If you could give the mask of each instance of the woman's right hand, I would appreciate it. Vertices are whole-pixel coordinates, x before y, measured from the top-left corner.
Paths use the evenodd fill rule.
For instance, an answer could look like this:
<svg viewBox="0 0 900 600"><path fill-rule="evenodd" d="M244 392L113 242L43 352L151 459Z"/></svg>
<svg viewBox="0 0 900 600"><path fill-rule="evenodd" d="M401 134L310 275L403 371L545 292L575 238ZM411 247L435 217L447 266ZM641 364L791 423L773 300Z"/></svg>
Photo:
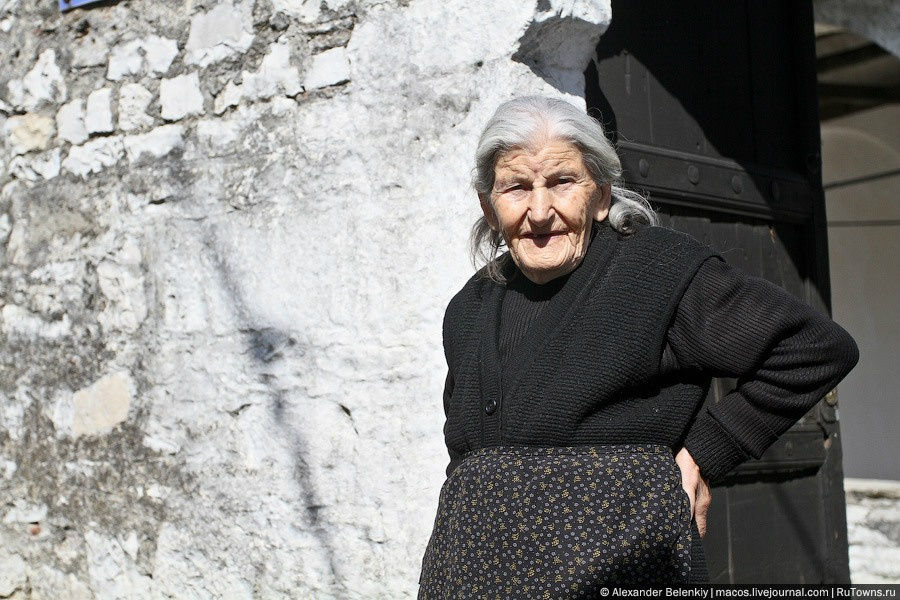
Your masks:
<svg viewBox="0 0 900 600"><path fill-rule="evenodd" d="M699 467L686 448L682 448L675 456L675 461L682 473L682 485L690 500L691 513L696 522L701 538L706 535L707 512L711 502L711 495L708 483L701 475Z"/></svg>

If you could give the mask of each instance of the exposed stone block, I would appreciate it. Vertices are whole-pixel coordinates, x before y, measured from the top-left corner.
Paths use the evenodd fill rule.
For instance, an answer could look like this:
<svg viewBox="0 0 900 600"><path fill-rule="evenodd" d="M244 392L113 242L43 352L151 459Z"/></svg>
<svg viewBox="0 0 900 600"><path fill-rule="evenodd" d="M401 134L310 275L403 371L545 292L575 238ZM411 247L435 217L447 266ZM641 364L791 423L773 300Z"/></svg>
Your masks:
<svg viewBox="0 0 900 600"><path fill-rule="evenodd" d="M124 150L121 136L110 136L95 139L78 146L72 146L67 156L62 162L62 168L74 174L84 177L91 173L97 173L107 167L115 165L124 154Z"/></svg>
<svg viewBox="0 0 900 600"><path fill-rule="evenodd" d="M111 100L112 90L109 88L104 88L90 93L87 99L85 118L85 127L88 134L97 133L108 133L114 130L112 110L111 109Z"/></svg>
<svg viewBox="0 0 900 600"><path fill-rule="evenodd" d="M51 48L43 51L39 56L33 68L21 79L16 79L8 81L9 98L13 105L29 110L33 110L44 105L65 101L67 96L67 88L61 72L56 63L56 50Z"/></svg>
<svg viewBox="0 0 900 600"><path fill-rule="evenodd" d="M154 35L150 35L141 42L147 69L150 74L161 75L166 73L174 60L178 53L178 49L176 40L164 38Z"/></svg>
<svg viewBox="0 0 900 600"><path fill-rule="evenodd" d="M141 54L141 43L138 39L132 41L117 45L112 50L110 54L107 74L107 78L111 80L119 80L129 74L136 74L140 73L143 65L143 58Z"/></svg>
<svg viewBox="0 0 900 600"><path fill-rule="evenodd" d="M254 37L252 33L251 2L234 5L228 0L217 5L208 12L195 15L192 19L190 31L185 50L185 63L194 64L204 67L237 53L242 53L249 49Z"/></svg>
<svg viewBox="0 0 900 600"><path fill-rule="evenodd" d="M59 148L54 148L41 154L28 156L18 156L10 161L9 169L18 179L33 182L43 179L51 179L59 175L61 165Z"/></svg>
<svg viewBox="0 0 900 600"><path fill-rule="evenodd" d="M43 521L47 518L49 510L47 505L43 503L17 499L13 502L11 507L3 507L8 509L5 513L2 522L5 524L24 524Z"/></svg>
<svg viewBox="0 0 900 600"><path fill-rule="evenodd" d="M160 83L160 95L161 115L164 120L175 121L190 115L203 114L203 96L200 90L198 74L194 72L189 74L179 76L169 79L163 79Z"/></svg>
<svg viewBox="0 0 900 600"><path fill-rule="evenodd" d="M291 97L302 91L298 69L290 64L290 50L286 44L274 43L269 46L269 51L261 62L259 69L255 72L244 71L241 78L242 84L236 84L230 80L225 88L216 98L214 102L214 113L220 114L229 107L237 105L242 99L255 100L269 98L280 93Z"/></svg>
<svg viewBox="0 0 900 600"><path fill-rule="evenodd" d="M152 99L152 93L140 84L127 83L122 85L119 91L119 102L118 106L119 128L125 131L130 131L153 125L153 118L146 114L146 110Z"/></svg>
<svg viewBox="0 0 900 600"><path fill-rule="evenodd" d="M286 14L303 22L310 23L315 22L320 15L321 0L272 0L273 9L276 13L281 12Z"/></svg>
<svg viewBox="0 0 900 600"><path fill-rule="evenodd" d="M56 321L48 322L37 315L20 306L6 303L0 311L0 321L2 321L2 330L5 335L11 338L34 339L59 339L69 335L71 331L71 323L67 315Z"/></svg>
<svg viewBox="0 0 900 600"><path fill-rule="evenodd" d="M308 90L344 83L350 80L349 62L347 56L346 49L342 47L336 47L314 56L309 70L304 80L304 87Z"/></svg>
<svg viewBox="0 0 900 600"><path fill-rule="evenodd" d="M135 162L145 155L160 158L173 150L183 145L184 128L180 125L172 124L158 127L144 134L125 136L124 145L129 162Z"/></svg>
<svg viewBox="0 0 900 600"><path fill-rule="evenodd" d="M108 47L105 41L92 33L83 37L74 44L72 50L72 67L81 68L99 66L105 65L107 61Z"/></svg>
<svg viewBox="0 0 900 600"><path fill-rule="evenodd" d="M75 392L72 397L73 411L72 432L74 436L85 435L96 435L109 432L113 427L126 419L131 402L133 384L128 373L124 372L116 372L100 379L90 386Z"/></svg>
<svg viewBox="0 0 900 600"><path fill-rule="evenodd" d="M12 149L13 153L18 155L33 151L46 149L54 132L54 120L50 117L33 113L28 113L24 115L15 115L8 118L4 124L3 131L8 146Z"/></svg>
<svg viewBox="0 0 900 600"><path fill-rule="evenodd" d="M236 106L240 103L244 96L242 86L234 83L233 81L229 81L224 88L214 100L213 107L213 112L219 116L230 107Z"/></svg>
<svg viewBox="0 0 900 600"><path fill-rule="evenodd" d="M152 35L142 40L134 40L115 46L110 54L107 75L108 79L117 81L128 75L152 74L161 75L167 72L178 52L177 41Z"/></svg>
<svg viewBox="0 0 900 600"><path fill-rule="evenodd" d="M84 100L80 99L76 99L61 106L56 116L57 134L59 138L74 144L80 144L88 139L88 133L85 124Z"/></svg>

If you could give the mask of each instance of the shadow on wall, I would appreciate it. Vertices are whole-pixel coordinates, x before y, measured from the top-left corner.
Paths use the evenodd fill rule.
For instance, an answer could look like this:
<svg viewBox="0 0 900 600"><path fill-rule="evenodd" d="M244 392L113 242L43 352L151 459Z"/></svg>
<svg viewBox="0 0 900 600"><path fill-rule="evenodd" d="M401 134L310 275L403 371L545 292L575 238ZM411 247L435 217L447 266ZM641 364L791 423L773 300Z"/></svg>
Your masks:
<svg viewBox="0 0 900 600"><path fill-rule="evenodd" d="M270 327L260 329L248 327L240 330L244 337L248 356L252 357L252 367L258 381L267 389L270 401L268 408L273 421L278 425L282 438L291 450L294 463L294 478L303 508L302 523L316 538L329 566L328 582L318 582L328 589L334 590L337 582L337 546L326 523L320 518L319 512L325 505L320 501L307 458L309 445L300 431L289 419L287 401L284 391L279 389L274 376L270 374L272 364L284 359L285 349L297 347L299 343L286 332ZM232 310L239 319L251 314L252 309L241 293L237 284L239 277L233 273L226 260L227 250L218 243L215 231L206 230L203 237L203 243L217 260L215 267L221 289L226 291L230 298ZM307 348L296 348L289 353L294 356L307 354ZM247 406L243 404L236 412Z"/></svg>

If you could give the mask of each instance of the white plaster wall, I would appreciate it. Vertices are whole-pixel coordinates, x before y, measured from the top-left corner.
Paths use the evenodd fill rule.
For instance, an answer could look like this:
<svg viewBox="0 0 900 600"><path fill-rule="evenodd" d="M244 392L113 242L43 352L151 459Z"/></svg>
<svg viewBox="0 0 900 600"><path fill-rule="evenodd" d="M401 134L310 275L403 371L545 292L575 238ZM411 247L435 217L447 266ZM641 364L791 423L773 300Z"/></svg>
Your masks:
<svg viewBox="0 0 900 600"><path fill-rule="evenodd" d="M499 102L523 93L558 94L582 104L581 72L610 17L608 1L336 0L190 0L174 3L126 3L58 14L54 4L0 1L0 45L5 65L0 80L0 243L0 329L4 342L0 380L0 597L26 598L412 598L445 467L440 394L445 371L439 334L444 306L473 270L466 257L467 232L479 209L467 185L476 134Z"/></svg>

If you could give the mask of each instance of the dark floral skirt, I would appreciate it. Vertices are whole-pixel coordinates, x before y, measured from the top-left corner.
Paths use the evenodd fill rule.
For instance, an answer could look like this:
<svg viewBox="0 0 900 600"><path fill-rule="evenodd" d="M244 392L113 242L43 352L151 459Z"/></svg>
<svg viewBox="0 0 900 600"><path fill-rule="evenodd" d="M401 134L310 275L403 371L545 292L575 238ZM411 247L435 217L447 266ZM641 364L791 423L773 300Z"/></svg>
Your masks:
<svg viewBox="0 0 900 600"><path fill-rule="evenodd" d="M632 444L570 447L539 447L509 446L482 448L468 453L442 486L435 525L422 562L419 599L470 598L544 598L561 599L594 598L603 585L685 583L692 581L692 537L698 535L690 514L689 498L681 486L681 474L669 447L653 444ZM700 540L694 540L694 564Z"/></svg>

